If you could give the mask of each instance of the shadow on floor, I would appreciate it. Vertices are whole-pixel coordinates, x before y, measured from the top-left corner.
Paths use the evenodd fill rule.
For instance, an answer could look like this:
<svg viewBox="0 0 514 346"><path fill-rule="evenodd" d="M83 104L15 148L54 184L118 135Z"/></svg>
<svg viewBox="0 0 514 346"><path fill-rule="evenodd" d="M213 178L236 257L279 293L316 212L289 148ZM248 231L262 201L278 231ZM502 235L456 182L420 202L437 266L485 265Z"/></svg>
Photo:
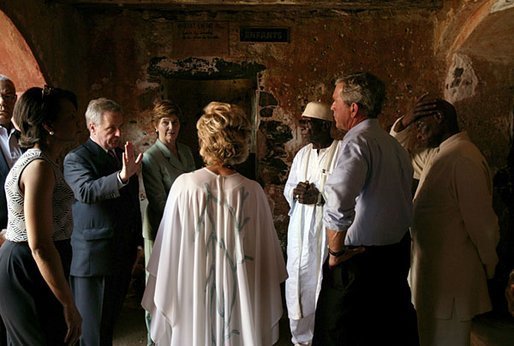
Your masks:
<svg viewBox="0 0 514 346"><path fill-rule="evenodd" d="M491 312L475 317L472 324L471 343L472 346L505 346L514 345L514 318L506 314L502 314L494 312Z"/></svg>
<svg viewBox="0 0 514 346"><path fill-rule="evenodd" d="M141 299L144 289L144 268L141 264L134 267L134 277L129 294L126 299L122 313L118 324L115 329L113 346L126 346L147 345L146 329L144 315L144 311L140 304ZM514 345L514 318L508 315L491 312L476 317L473 322L471 338L471 346L505 346ZM285 304L284 301L283 306L284 315L280 321L280 338L278 342L275 346L291 346L291 337ZM282 296L284 299L284 284L282 284Z"/></svg>
<svg viewBox="0 0 514 346"><path fill-rule="evenodd" d="M140 298L136 294L131 292L127 298L117 326L115 327L113 346L127 346L146 345L146 329L144 317L144 311L140 305ZM284 305L284 314L280 322L280 339L274 346L291 346L290 338L291 338L285 305Z"/></svg>

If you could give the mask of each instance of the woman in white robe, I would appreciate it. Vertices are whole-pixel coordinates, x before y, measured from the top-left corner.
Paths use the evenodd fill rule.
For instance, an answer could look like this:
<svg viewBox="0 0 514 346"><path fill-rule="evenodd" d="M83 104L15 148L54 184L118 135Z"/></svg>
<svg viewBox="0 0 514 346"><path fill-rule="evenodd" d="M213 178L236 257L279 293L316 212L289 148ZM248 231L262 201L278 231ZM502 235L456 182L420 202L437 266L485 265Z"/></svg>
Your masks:
<svg viewBox="0 0 514 346"><path fill-rule="evenodd" d="M250 124L240 108L233 105L212 102L206 108L197 125L200 142L200 153L207 167L179 176L171 188L148 268L150 276L143 299L143 305L152 315L152 337L157 345L271 345L278 340L278 324L283 311L279 284L286 278L285 266L267 199L262 189L257 183L238 174L232 166L247 159Z"/></svg>

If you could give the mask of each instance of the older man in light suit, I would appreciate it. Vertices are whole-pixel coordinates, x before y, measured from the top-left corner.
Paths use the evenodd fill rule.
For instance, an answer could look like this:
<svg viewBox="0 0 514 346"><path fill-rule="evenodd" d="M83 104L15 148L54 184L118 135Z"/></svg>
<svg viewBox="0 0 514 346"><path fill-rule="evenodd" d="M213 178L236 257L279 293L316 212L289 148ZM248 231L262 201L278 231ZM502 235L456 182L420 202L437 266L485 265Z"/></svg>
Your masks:
<svg viewBox="0 0 514 346"><path fill-rule="evenodd" d="M408 141L407 129L411 124L416 133L418 148L411 150L415 174L419 182L414 198L414 220L412 228L413 252L411 275L414 302L417 312L421 346L466 346L470 344L471 319L476 315L491 310L491 304L488 294L487 279L492 277L498 260L495 249L499 238L497 218L492 207L492 183L487 162L465 132L459 130L455 108L447 101L440 99L421 99L412 114L399 119L393 126L391 133L405 146Z"/></svg>
<svg viewBox="0 0 514 346"><path fill-rule="evenodd" d="M74 228L71 241L73 252L71 267L71 282L76 304L83 318L81 345L111 345L114 325L118 317L130 282L132 269L136 256L137 247L141 242L141 218L138 195L139 191L137 174L142 158L141 153L136 159L132 143L126 143L124 152L119 146L123 117L120 106L112 100L101 98L90 101L86 113L86 120L90 135L88 141L72 151L66 157L64 163L64 174L67 182L73 190L75 198L73 209Z"/></svg>

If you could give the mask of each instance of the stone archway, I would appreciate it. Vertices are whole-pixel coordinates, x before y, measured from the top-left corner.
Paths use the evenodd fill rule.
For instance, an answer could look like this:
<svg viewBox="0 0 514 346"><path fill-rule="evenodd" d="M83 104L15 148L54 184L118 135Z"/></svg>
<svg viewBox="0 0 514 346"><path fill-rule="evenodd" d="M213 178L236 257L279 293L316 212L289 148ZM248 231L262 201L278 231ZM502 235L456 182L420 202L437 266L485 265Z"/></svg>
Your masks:
<svg viewBox="0 0 514 346"><path fill-rule="evenodd" d="M445 97L456 104L462 125L470 134L472 139L484 153L493 172L504 171L506 165L513 166L506 159L513 142L514 114L514 95L512 89L514 66L514 47L513 43L514 23L514 2L507 0L489 0L471 4L464 2L460 8L448 12L454 16L446 23L436 49L445 58L448 68L444 88ZM509 344L514 336L514 327L502 314L506 306L503 293L506 283L506 277L514 265L514 234L512 210L500 196L501 187L495 178L494 206L499 218L500 230L500 241L497 248L499 260L495 276L489 283L489 290L493 305L494 311L474 319L471 338L471 345L502 345Z"/></svg>
<svg viewBox="0 0 514 346"><path fill-rule="evenodd" d="M514 46L511 41L514 30L514 4L507 0L487 0L472 3L464 1L455 7L449 9L438 19L439 23L436 27L435 48L436 54L447 66L443 89L445 97L456 105L462 127L468 131L471 137L483 152L494 172L505 165L507 156L513 136L511 129L514 128L512 86L512 72L514 68Z"/></svg>
<svg viewBox="0 0 514 346"><path fill-rule="evenodd" d="M181 60L162 57L158 57L151 60L148 69L148 73L151 77L160 79L161 92L164 97L172 99L180 105L185 115L187 122L180 132L183 133L182 140L193 149L193 153L198 152L198 142L195 125L198 117L202 112L203 107L210 101L217 101L235 103L242 107L251 122L255 124L254 131L259 127L261 108L267 106L265 94L259 86L259 74L266 69L264 65L249 61L235 62L216 57L210 58L191 57ZM257 171L267 162L262 157L256 157L257 134L255 131L252 135L252 141L250 157L240 170L243 174L252 179L257 179ZM201 159L196 157L197 165L201 165ZM258 160L260 164L260 168L256 165Z"/></svg>
<svg viewBox="0 0 514 346"><path fill-rule="evenodd" d="M254 61L239 61L227 60L217 57L189 57L181 60L165 57L157 57L150 60L147 71L148 81L156 84L162 97L174 99L179 105L193 116L186 128L181 129L181 133L189 132L191 137L188 144L193 147L191 141L198 141L194 138L196 131L194 125L196 121L194 115L203 109L198 104L204 105L207 100L212 101L216 98L220 101L239 104L251 118L251 122L255 125L252 137L251 151L249 159L239 168L241 173L260 182L269 196L281 196L277 198L269 198L270 203L277 216L275 220L275 226L280 240L284 247L287 239L287 227L288 219L282 215L287 215L289 207L279 188L275 188L284 184L288 174L287 156L285 144L293 138L291 128L286 124L273 118L273 113L279 107L278 102L274 95L261 84L262 75L266 70L266 66Z"/></svg>
<svg viewBox="0 0 514 346"><path fill-rule="evenodd" d="M14 24L6 14L0 10L0 37L3 37L0 41L0 74L6 75L14 82L19 93L33 86L40 86L45 84L45 79L40 69L39 64L36 59L26 41Z"/></svg>
<svg viewBox="0 0 514 346"><path fill-rule="evenodd" d="M455 36L448 52L450 54L457 52L464 53L475 57L494 62L512 64L514 57L514 47L512 40L514 29L514 2L506 0L491 0L483 2L474 12L468 14L464 14L464 18L456 19L454 21L462 23L460 30Z"/></svg>
<svg viewBox="0 0 514 346"><path fill-rule="evenodd" d="M443 50L442 45L449 45L446 56L449 66L446 82L445 96L452 101L458 101L475 95L475 90L479 82L472 65L476 60L499 66L514 66L514 46L512 38L514 31L514 3L504 0L490 0L484 2L471 13L464 8L447 26L446 33L440 41L439 51Z"/></svg>

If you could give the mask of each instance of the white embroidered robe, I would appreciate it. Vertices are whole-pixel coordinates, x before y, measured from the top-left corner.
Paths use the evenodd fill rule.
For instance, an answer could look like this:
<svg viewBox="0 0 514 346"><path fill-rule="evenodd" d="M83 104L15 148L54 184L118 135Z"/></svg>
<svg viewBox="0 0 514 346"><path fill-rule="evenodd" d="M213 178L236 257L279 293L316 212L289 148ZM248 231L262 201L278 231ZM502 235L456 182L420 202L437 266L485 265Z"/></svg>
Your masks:
<svg viewBox="0 0 514 346"><path fill-rule="evenodd" d="M285 294L289 318L297 320L314 313L317 299L321 288L322 270L322 265L327 256L326 233L323 227L323 206L301 204L294 199L293 190L299 183L307 181L314 184L319 191L323 193L323 186L328 176L332 171L338 146L338 141L334 141L328 148L320 150L319 155L311 143L300 149L294 158L284 190L284 195L290 206L290 221L288 230L287 263L288 278L286 282L286 289Z"/></svg>
<svg viewBox="0 0 514 346"><path fill-rule="evenodd" d="M238 174L219 176L204 168L178 177L171 188L148 267L150 275L143 299L143 306L152 314L151 335L157 345L195 346L214 345L271 345L278 340L278 326L282 311L280 284L286 277L284 261L267 199L262 189L257 183Z"/></svg>

